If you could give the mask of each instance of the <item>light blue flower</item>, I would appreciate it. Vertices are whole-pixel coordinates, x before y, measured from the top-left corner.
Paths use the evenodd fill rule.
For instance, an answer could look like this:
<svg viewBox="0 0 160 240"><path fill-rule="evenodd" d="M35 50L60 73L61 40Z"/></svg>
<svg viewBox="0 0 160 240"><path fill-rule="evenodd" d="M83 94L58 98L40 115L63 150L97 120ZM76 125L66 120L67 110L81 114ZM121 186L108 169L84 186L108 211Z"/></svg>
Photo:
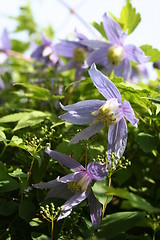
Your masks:
<svg viewBox="0 0 160 240"><path fill-rule="evenodd" d="M82 125L87 124L91 124L90 126L84 129L75 136L70 142L70 144L74 144L79 142L81 140L85 140L89 138L93 135L97 133L106 126L109 126L108 139L108 158L110 153L114 152L119 159L122 156L127 144L127 129L126 122L124 116L134 127L138 127L137 126L138 119L135 118L134 112L129 102L125 100L122 102L120 93L116 86L104 75L96 69L96 67L94 63L89 71L91 79L98 90L107 100L89 100L81 101L77 103L65 106L61 105L62 109L68 111L68 112L60 116L60 118L74 124Z"/></svg>

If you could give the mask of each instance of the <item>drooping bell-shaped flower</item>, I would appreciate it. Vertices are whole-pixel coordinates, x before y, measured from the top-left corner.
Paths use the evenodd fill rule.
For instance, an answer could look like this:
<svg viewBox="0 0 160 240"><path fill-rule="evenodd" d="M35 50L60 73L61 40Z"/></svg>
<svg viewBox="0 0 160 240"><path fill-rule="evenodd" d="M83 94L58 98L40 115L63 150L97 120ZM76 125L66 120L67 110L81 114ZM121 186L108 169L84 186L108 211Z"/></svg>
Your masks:
<svg viewBox="0 0 160 240"><path fill-rule="evenodd" d="M131 69L132 69L130 61L132 61L141 64L148 61L151 58L145 56L143 51L139 48L134 45L131 44L125 45L125 40L127 36L127 32L123 32L121 26L113 19L106 13L105 13L103 17L103 23L104 29L108 38L109 42L105 42L94 40L83 40L82 43L87 46L89 47L93 47L95 50L91 52L88 56L86 60L88 64L88 65L92 65L94 63L99 64L105 67L105 74L109 74L113 71L116 76L124 77L123 78L124 80L128 80L130 78L131 74Z"/></svg>
<svg viewBox="0 0 160 240"><path fill-rule="evenodd" d="M88 164L86 169L74 159L64 154L59 153L51 150L47 147L45 151L50 156L56 160L61 164L73 170L74 172L67 175L63 177L58 177L57 179L44 183L34 184L33 187L43 189L50 189L48 193L47 197L60 198L67 200L63 205L58 220L62 219L68 216L71 212L74 207L75 207L87 198L90 209L90 215L93 227L97 229L101 221L102 210L102 206L95 196L91 188L95 180L102 180L108 173L107 169L106 164L102 164L98 162L92 162Z"/></svg>
<svg viewBox="0 0 160 240"><path fill-rule="evenodd" d="M108 138L108 159L110 153L114 152L119 159L122 156L127 144L127 128L125 118L136 128L138 120L135 117L134 112L129 102L125 100L122 102L120 93L116 86L103 74L97 70L95 64L93 64L89 71L90 76L94 84L98 90L107 100L87 100L83 101L73 104L65 106L61 105L62 109L68 112L60 116L60 118L74 124L82 125L87 124L91 124L90 126L84 129L71 139L70 144L74 144L79 142L81 140L85 140L89 138L93 135L97 133L103 128L107 125L109 127Z"/></svg>

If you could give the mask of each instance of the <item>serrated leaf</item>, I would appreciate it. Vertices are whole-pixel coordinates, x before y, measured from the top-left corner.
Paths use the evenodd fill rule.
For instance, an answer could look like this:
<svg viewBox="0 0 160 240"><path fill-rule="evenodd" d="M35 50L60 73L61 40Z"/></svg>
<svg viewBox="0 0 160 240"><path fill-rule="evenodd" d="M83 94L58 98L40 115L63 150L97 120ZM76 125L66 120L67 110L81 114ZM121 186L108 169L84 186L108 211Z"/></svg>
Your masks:
<svg viewBox="0 0 160 240"><path fill-rule="evenodd" d="M128 0L126 6L123 7L121 12L120 19L121 24L122 22L123 28L124 31L128 29L128 34L132 33L137 26L140 22L141 21L141 17L139 13L136 13L136 10Z"/></svg>
<svg viewBox="0 0 160 240"><path fill-rule="evenodd" d="M101 224L96 235L97 236L107 240L117 236L122 233L125 232L130 229L137 225L137 222L144 218L145 218L146 214L144 212L132 211L130 212L121 212L115 213L108 215L103 219Z"/></svg>
<svg viewBox="0 0 160 240"><path fill-rule="evenodd" d="M95 29L106 39L108 40L106 33L104 29L102 21L99 25L97 22L93 22L92 24Z"/></svg>
<svg viewBox="0 0 160 240"><path fill-rule="evenodd" d="M160 51L158 49L154 48L150 45L149 45L145 44L147 45L142 45L140 48L142 49L146 56L150 56L151 57L149 61L152 62L158 61L160 58Z"/></svg>
<svg viewBox="0 0 160 240"><path fill-rule="evenodd" d="M136 140L137 140L137 142L140 146L143 151L147 153L151 152L153 152L151 151L156 149L158 145L158 141L157 141L158 139L154 136L147 133L142 132L140 133L139 133Z"/></svg>
<svg viewBox="0 0 160 240"><path fill-rule="evenodd" d="M35 111L31 112L26 115L19 120L16 126L13 130L13 131L17 131L18 130L26 127L30 127L38 124L44 121L47 116L49 116L49 113L45 113L40 111Z"/></svg>

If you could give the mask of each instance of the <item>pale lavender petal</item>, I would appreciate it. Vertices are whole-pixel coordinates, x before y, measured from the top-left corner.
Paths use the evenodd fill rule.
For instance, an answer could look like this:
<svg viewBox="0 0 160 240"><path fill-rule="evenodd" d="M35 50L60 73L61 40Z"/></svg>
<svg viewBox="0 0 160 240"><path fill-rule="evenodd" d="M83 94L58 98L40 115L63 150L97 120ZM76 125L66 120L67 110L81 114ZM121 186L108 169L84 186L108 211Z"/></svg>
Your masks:
<svg viewBox="0 0 160 240"><path fill-rule="evenodd" d="M90 210L90 215L92 224L95 229L97 229L100 223L101 223L102 211L102 207L101 203L97 200L92 190L91 190L89 195L88 196L88 202Z"/></svg>
<svg viewBox="0 0 160 240"><path fill-rule="evenodd" d="M5 88L5 85L2 79L0 77L0 90Z"/></svg>
<svg viewBox="0 0 160 240"><path fill-rule="evenodd" d="M72 173L71 173L67 175L63 176L65 177L57 178L57 182L58 181L62 183L73 182L79 180L85 173L85 171L80 171Z"/></svg>
<svg viewBox="0 0 160 240"><path fill-rule="evenodd" d="M74 124L82 125L94 122L95 116L92 115L92 111L93 112L99 109L105 102L106 101L98 100L85 100L77 103L65 106L64 107L61 103L60 105L62 109L68 111L68 112L60 116L61 119L65 120Z"/></svg>
<svg viewBox="0 0 160 240"><path fill-rule="evenodd" d="M86 61L89 66L93 64L94 63L99 64L103 66L107 66L108 61L107 57L106 53L107 55L108 48L102 48L98 49L94 51L91 52L88 56L86 60Z"/></svg>
<svg viewBox="0 0 160 240"><path fill-rule="evenodd" d="M75 48L79 46L79 43L77 42L64 40L59 43L55 44L54 48L55 48L56 53L60 55L68 58L72 58L74 51Z"/></svg>
<svg viewBox="0 0 160 240"><path fill-rule="evenodd" d="M122 45L124 44L125 39L127 35L127 33L122 31L122 29L120 25L113 19L111 17L110 18L106 12L103 17L103 25L107 36L110 42L115 44Z"/></svg>
<svg viewBox="0 0 160 240"><path fill-rule="evenodd" d="M84 40L80 41L80 43L88 47L95 48L103 48L108 49L111 45L108 43L98 40Z"/></svg>
<svg viewBox="0 0 160 240"><path fill-rule="evenodd" d="M88 164L87 167L87 171L90 175L92 179L97 180L101 180L106 176L108 175L108 172L106 164L102 164L98 162L92 162Z"/></svg>
<svg viewBox="0 0 160 240"><path fill-rule="evenodd" d="M50 150L49 147L46 147L45 152L50 156L56 160L61 164L67 167L76 171L79 171L84 170L84 167L75 160L72 158L64 154Z"/></svg>
<svg viewBox="0 0 160 240"><path fill-rule="evenodd" d="M57 220L58 220L62 219L66 217L71 213L72 209L78 205L79 204L86 199L87 195L88 195L87 192L77 192L76 194L67 201L66 201L62 207L62 209L60 213L60 215Z"/></svg>
<svg viewBox="0 0 160 240"><path fill-rule="evenodd" d="M115 85L103 74L99 71L97 70L95 64L93 64L90 69L89 72L91 78L94 84L100 93L108 100L111 98L117 98L117 99L120 104L121 100L121 95L119 91Z"/></svg>
<svg viewBox="0 0 160 240"><path fill-rule="evenodd" d="M76 64L77 65L75 61L71 59L72 60L68 61L69 62L64 65L59 67L58 72L59 73L63 72L64 71L70 70L71 69L76 68Z"/></svg>
<svg viewBox="0 0 160 240"><path fill-rule="evenodd" d="M134 62L141 63L139 64L149 61L150 57L146 56L145 55L143 51L139 48L134 45L130 44L125 46L124 45L124 49L127 57L128 58Z"/></svg>
<svg viewBox="0 0 160 240"><path fill-rule="evenodd" d="M5 50L11 49L11 42L9 38L7 29L4 29L1 37L2 44L2 48Z"/></svg>
<svg viewBox="0 0 160 240"><path fill-rule="evenodd" d="M127 142L127 126L125 121L123 117L118 123L109 127L108 136L108 146L107 150L108 154L108 158L110 159L110 153L114 152L119 159L123 154L125 150Z"/></svg>
<svg viewBox="0 0 160 240"><path fill-rule="evenodd" d="M115 66L114 71L115 75L119 77L122 77L124 81L130 78L131 74L131 65L129 59L125 58L118 66Z"/></svg>
<svg viewBox="0 0 160 240"><path fill-rule="evenodd" d="M45 46L50 46L52 43L48 38L47 39L43 33L41 33L41 37L42 41Z"/></svg>
<svg viewBox="0 0 160 240"><path fill-rule="evenodd" d="M135 116L135 114L130 104L127 100L123 101L122 105L123 109L123 111L124 115L129 122L135 127L137 127L138 120Z"/></svg>
<svg viewBox="0 0 160 240"><path fill-rule="evenodd" d="M84 129L80 132L74 137L71 140L69 144L69 145L71 144L75 144L79 142L81 140L85 140L89 138L100 131L103 127L104 129L104 124L101 122L97 122L99 123L93 124L90 126Z"/></svg>
<svg viewBox="0 0 160 240"><path fill-rule="evenodd" d="M76 37L80 40L87 40L88 38L83 34L77 31L77 29L75 29L75 33Z"/></svg>
<svg viewBox="0 0 160 240"><path fill-rule="evenodd" d="M73 193L68 189L67 184L59 182L56 178L55 180L50 181L45 183L45 182L37 184L33 184L32 186L39 189L50 189L50 190L47 195L46 198L54 197L57 198L61 198L66 200L73 196Z"/></svg>
<svg viewBox="0 0 160 240"><path fill-rule="evenodd" d="M36 58L37 59L42 58L42 53L44 49L44 45L43 44L39 46L33 51L33 53L31 55L32 58Z"/></svg>

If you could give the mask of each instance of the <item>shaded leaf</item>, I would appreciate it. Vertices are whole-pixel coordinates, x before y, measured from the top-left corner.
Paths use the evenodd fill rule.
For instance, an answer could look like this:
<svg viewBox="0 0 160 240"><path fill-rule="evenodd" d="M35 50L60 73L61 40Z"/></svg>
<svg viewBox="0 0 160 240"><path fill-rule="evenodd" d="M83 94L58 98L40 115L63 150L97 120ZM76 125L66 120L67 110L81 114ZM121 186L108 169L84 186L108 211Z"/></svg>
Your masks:
<svg viewBox="0 0 160 240"><path fill-rule="evenodd" d="M19 206L19 214L20 218L21 218L28 222L32 220L31 219L35 216L36 211L35 207L33 203L29 201L22 201Z"/></svg>
<svg viewBox="0 0 160 240"><path fill-rule="evenodd" d="M157 137L154 136L147 133L142 132L140 133L139 133L136 140L137 140L137 142L140 146L143 151L147 153L152 152L152 150L155 150L157 148L158 144Z"/></svg>

